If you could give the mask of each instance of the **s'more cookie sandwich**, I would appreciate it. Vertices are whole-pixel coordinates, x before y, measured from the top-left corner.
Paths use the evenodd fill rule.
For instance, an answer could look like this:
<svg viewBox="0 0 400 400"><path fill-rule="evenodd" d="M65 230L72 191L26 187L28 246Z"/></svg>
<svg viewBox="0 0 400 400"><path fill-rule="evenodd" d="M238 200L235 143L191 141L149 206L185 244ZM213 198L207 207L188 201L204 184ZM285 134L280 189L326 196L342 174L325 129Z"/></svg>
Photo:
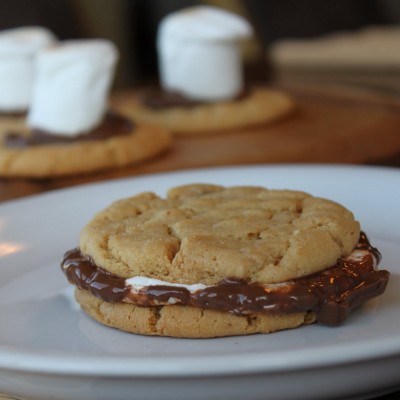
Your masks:
<svg viewBox="0 0 400 400"><path fill-rule="evenodd" d="M228 187L204 184L191 184L170 189L165 198L146 192L114 203L96 215L81 232L79 247L66 252L61 263L61 267L69 282L76 287L74 295L84 311L100 323L132 333L189 338L205 338L273 332L316 322L331 326L342 324L353 310L384 292L389 278L389 271L377 269L381 258L379 251L371 245L352 213L340 204L302 192L286 190L270 190L260 187Z"/></svg>
<svg viewBox="0 0 400 400"><path fill-rule="evenodd" d="M6 131L3 135L0 145L0 176L43 178L86 173L123 166L149 158L159 153L170 145L170 133L163 128L147 127L135 123L132 118L110 109L108 102L110 90L118 57L118 50L111 41L100 39L89 39L60 42L39 52L35 61L35 74L32 97L29 108L25 127Z"/></svg>
<svg viewBox="0 0 400 400"><path fill-rule="evenodd" d="M160 23L157 35L160 87L156 88L145 88L132 95L120 97L119 106L140 121L167 127L177 134L193 134L222 132L268 122L286 114L293 109L294 104L291 98L281 91L262 86L249 87L244 80L240 47L240 42L252 35L252 27L245 19L238 15L218 8L207 6L196 6L169 14Z"/></svg>

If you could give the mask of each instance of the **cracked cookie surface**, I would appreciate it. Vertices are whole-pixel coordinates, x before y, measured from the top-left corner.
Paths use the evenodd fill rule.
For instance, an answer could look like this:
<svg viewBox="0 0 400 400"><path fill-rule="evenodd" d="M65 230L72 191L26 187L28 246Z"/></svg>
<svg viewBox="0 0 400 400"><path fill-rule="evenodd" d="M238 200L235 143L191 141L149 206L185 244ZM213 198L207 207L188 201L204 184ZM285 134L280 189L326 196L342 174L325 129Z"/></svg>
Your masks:
<svg viewBox="0 0 400 400"><path fill-rule="evenodd" d="M352 213L337 203L315 197L303 192L284 190L270 190L259 187L224 187L216 185L192 184L171 189L166 197L162 198L153 193L143 193L136 196L118 201L96 215L93 219L81 232L80 243L81 251L92 258L97 266L117 275L126 278L139 275L171 282L190 284L196 283L215 284L228 277L243 279L250 282L277 283L318 272L334 264L339 257L348 255L357 243L361 228Z"/></svg>

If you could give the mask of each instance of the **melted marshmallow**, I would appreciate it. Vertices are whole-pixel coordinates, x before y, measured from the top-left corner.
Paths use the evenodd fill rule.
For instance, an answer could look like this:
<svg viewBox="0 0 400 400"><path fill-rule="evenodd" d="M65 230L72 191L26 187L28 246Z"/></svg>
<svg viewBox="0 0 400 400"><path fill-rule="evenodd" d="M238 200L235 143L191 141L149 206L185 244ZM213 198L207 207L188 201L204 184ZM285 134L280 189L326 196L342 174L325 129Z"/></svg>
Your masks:
<svg viewBox="0 0 400 400"><path fill-rule="evenodd" d="M203 290L210 287L215 285L207 285L200 283L191 284L173 283L166 281L150 278L142 276L135 276L125 280L125 285L129 287L132 293L138 293L141 289L152 286L156 286L160 285L162 286L179 287L185 288L192 294L199 290ZM361 250L355 249L344 259L349 261L362 262L366 256L367 258L371 253L367 250ZM285 282L270 284L262 284L261 286L269 290L278 290L284 287L292 285L294 281L290 280ZM375 269L378 263L374 256L373 258L374 262L374 267Z"/></svg>
<svg viewBox="0 0 400 400"><path fill-rule="evenodd" d="M201 283L193 284L185 284L173 283L161 280L146 277L142 276L136 276L126 280L126 285L131 286L134 291L138 291L144 287L162 285L162 286L181 287L185 288L192 293L198 290L202 290L209 287Z"/></svg>

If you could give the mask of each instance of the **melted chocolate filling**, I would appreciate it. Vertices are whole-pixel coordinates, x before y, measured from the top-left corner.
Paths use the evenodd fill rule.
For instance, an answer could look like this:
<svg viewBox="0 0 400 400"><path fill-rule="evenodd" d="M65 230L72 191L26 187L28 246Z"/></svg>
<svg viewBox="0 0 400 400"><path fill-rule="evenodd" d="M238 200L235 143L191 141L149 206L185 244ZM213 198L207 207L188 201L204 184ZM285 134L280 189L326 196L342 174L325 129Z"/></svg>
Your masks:
<svg viewBox="0 0 400 400"><path fill-rule="evenodd" d="M234 278L225 279L215 285L193 292L183 287L174 287L167 285L153 285L145 287L136 292L126 283L125 279L96 266L90 257L84 256L78 248L68 251L61 262L61 266L69 282L81 289L87 290L101 300L112 303L126 301L143 307L171 304L185 305L228 312L238 315L244 315L258 313L281 313L314 312L318 322L328 325L337 325L344 321L354 308L384 292L389 278L389 272L384 270L375 271L374 266L378 264L381 258L379 251L371 245L363 232L355 250L368 250L367 254L360 259L340 258L335 265L322 271L308 276L295 279L282 286L264 285Z"/></svg>
<svg viewBox="0 0 400 400"><path fill-rule="evenodd" d="M6 135L4 141L5 146L12 148L21 148L40 145L67 144L82 141L104 140L118 135L131 134L134 127L133 121L116 113L108 112L100 125L88 132L75 136L68 136L52 134L52 133L37 129L33 129L28 136L23 136L17 133L11 132Z"/></svg>
<svg viewBox="0 0 400 400"><path fill-rule="evenodd" d="M198 106L204 104L209 104L210 102L195 100L188 98L182 94L178 92L170 91L166 91L159 87L151 87L144 89L138 93L138 99L141 104L146 107L155 110L160 110L175 107L180 107L189 108ZM238 101L249 95L251 90L247 88L238 95L232 101Z"/></svg>

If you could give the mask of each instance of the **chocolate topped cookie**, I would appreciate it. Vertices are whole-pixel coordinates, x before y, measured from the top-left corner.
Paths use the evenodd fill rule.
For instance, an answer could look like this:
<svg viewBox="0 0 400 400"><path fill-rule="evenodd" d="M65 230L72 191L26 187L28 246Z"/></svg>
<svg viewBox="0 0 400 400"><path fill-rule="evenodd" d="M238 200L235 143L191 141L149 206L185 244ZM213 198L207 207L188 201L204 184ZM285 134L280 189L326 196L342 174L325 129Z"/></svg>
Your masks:
<svg viewBox="0 0 400 400"><path fill-rule="evenodd" d="M76 298L87 313L104 324L135 333L183 337L209 337L271 332L317 321L330 325L342 323L353 308L384 292L389 272L376 270L381 256L369 243L352 213L339 204L301 192L285 190L270 190L259 187L225 187L214 185L194 184L171 189L166 198L161 198L152 193L145 193L119 201L97 214L81 233L79 247L66 253L62 262L62 268L69 281L76 286Z"/></svg>
<svg viewBox="0 0 400 400"><path fill-rule="evenodd" d="M241 52L242 41L249 40L253 33L252 25L242 16L223 9L209 6L195 6L176 11L164 17L160 23L157 34L157 44L160 87L156 90L145 88L136 92L123 94L118 99L119 109L141 122L166 128L177 134L188 135L227 132L266 123L288 114L294 107L294 103L290 96L279 90L260 85L250 88L250 83L245 81Z"/></svg>
<svg viewBox="0 0 400 400"><path fill-rule="evenodd" d="M60 42L41 50L35 58L35 70L32 93L27 114L12 125L8 121L0 119L0 176L13 177L47 178L86 173L123 166L152 157L164 150L171 144L170 132L162 128L147 127L133 121L131 117L111 110L108 104L110 89L119 52L112 43L106 40L91 39Z"/></svg>
<svg viewBox="0 0 400 400"><path fill-rule="evenodd" d="M120 93L116 99L116 107L122 112L140 122L166 128L176 134L184 135L211 134L219 132L229 132L233 130L238 130L274 121L285 116L294 110L295 104L291 97L282 91L260 86L249 89L232 99L223 101L195 101L178 93L146 88L133 93Z"/></svg>
<svg viewBox="0 0 400 400"><path fill-rule="evenodd" d="M171 145L171 134L164 129L137 124L131 119L118 113L108 112L100 123L95 127L87 132L75 136L65 135L55 135L39 129L30 129L22 119L19 126L14 129L7 128L1 135L2 125L0 121L0 176L11 177L50 178L94 172L124 166L150 158L166 150Z"/></svg>

